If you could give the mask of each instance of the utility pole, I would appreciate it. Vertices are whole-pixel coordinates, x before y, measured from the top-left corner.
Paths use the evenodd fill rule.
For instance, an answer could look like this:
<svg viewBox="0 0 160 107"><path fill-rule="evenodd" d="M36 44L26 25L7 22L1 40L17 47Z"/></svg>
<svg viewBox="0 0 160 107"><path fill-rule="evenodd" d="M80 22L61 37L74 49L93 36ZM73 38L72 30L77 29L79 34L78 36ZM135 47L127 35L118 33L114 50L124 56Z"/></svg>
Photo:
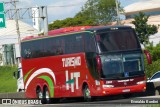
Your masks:
<svg viewBox="0 0 160 107"><path fill-rule="evenodd" d="M47 36L48 34L48 20L47 7L45 6L41 6L40 9L40 18L42 19L44 28L44 35Z"/></svg>
<svg viewBox="0 0 160 107"><path fill-rule="evenodd" d="M48 20L47 7L45 5L44 11L45 15L44 13L45 20L44 18L44 30L45 28L44 32L45 31L44 33L46 37L48 34Z"/></svg>
<svg viewBox="0 0 160 107"><path fill-rule="evenodd" d="M44 35L48 35L48 22L47 7L45 6L36 7L22 8L17 8L17 4L16 3L20 1L18 0L11 0L8 2L3 2L7 5L10 5L11 4L13 8L11 9L6 9L4 13L5 13L6 17L8 16L8 19L15 20L16 24L17 40L19 45L17 49L19 50L20 55L18 55L19 59L18 57L18 63L22 62L21 61L21 37L19 25L19 19L29 19L36 18L40 21L37 23L41 23L42 22L44 30ZM41 14L35 17L34 13L35 14L36 13ZM41 24L38 24L40 29L41 29ZM36 8L35 10L32 8Z"/></svg>
<svg viewBox="0 0 160 107"><path fill-rule="evenodd" d="M115 0L116 4L116 8L117 16L117 25L120 25L120 17L119 12L119 8L118 3L119 5L118 0Z"/></svg>
<svg viewBox="0 0 160 107"><path fill-rule="evenodd" d="M38 25L40 26L35 29L39 30L44 29L44 35L48 35L48 17L47 10L47 6L41 6L37 7L39 6L34 7L24 8L18 8L17 10L16 5L15 1L16 2L18 1L12 0L9 2L5 2L5 4L12 4L14 7L14 9L7 9L5 12L7 18L7 15L9 19L13 19L17 20L16 23L18 20L19 19L28 19L37 18L35 19L39 18L38 20L40 21L37 23L41 23ZM43 24L43 28L41 28L41 24ZM40 14L36 16L35 15L35 14ZM14 1L14 5L13 3ZM35 28L35 25L34 26Z"/></svg>
<svg viewBox="0 0 160 107"><path fill-rule="evenodd" d="M20 56L21 57L21 40L19 27L18 16L16 4L17 1L16 0L12 1L12 0L10 1L12 2L15 9L15 17L16 27L18 39L19 48ZM18 60L19 62L17 63L21 63L21 59L20 61L21 58L19 58Z"/></svg>

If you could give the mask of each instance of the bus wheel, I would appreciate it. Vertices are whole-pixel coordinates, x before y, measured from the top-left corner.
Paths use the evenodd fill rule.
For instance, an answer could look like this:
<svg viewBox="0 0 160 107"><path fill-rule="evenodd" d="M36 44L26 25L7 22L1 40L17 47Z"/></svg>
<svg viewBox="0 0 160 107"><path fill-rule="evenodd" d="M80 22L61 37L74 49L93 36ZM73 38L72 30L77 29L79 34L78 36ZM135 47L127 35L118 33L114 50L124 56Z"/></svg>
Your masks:
<svg viewBox="0 0 160 107"><path fill-rule="evenodd" d="M42 92L40 88L39 87L36 91L37 95L37 98L42 99L43 97L43 96Z"/></svg>
<svg viewBox="0 0 160 107"><path fill-rule="evenodd" d="M91 101L91 97L90 92L88 85L85 85L84 90L83 88L83 92L84 100L88 102Z"/></svg>
<svg viewBox="0 0 160 107"><path fill-rule="evenodd" d="M43 103L45 104L49 104L51 101L48 89L47 87L44 88L43 97Z"/></svg>

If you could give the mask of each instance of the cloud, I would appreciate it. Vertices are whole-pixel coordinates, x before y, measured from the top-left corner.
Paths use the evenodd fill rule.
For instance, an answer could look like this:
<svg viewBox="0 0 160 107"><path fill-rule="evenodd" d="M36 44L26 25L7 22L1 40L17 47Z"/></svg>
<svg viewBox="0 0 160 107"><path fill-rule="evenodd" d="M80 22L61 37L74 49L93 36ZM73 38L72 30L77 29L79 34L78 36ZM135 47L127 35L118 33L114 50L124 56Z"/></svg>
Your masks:
<svg viewBox="0 0 160 107"><path fill-rule="evenodd" d="M69 0L19 0L19 2L17 4L17 8L24 8L35 7L36 5L39 6L48 6L48 17L49 22L56 20L59 20L64 19L68 17L75 17L73 16L81 10L81 8L87 0L71 0L73 1ZM11 0L7 0L9 1ZM0 0L1 1L3 0Z"/></svg>
<svg viewBox="0 0 160 107"><path fill-rule="evenodd" d="M23 8L28 7L32 7L33 5L33 1L35 0L31 1L33 0L19 0L18 4L17 2L18 7Z"/></svg>
<svg viewBox="0 0 160 107"><path fill-rule="evenodd" d="M50 4L48 7L48 16L51 18L53 18L53 20L64 19L68 17L74 17L75 14L80 11L81 8L85 2L86 1L88 0L83 0L83 3L82 0L75 0L71 2L69 1L71 0L64 0L66 1L62 0L64 1L57 2L53 4ZM51 19L48 20L52 21ZM58 7L53 7L56 6Z"/></svg>

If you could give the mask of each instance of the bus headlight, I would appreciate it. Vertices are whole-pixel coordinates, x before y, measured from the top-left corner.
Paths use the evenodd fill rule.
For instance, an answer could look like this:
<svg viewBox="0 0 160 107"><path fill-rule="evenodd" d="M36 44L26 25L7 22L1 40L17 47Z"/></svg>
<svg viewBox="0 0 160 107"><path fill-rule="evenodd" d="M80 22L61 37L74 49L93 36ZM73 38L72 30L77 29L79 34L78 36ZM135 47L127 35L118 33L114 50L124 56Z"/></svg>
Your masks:
<svg viewBox="0 0 160 107"><path fill-rule="evenodd" d="M101 87L106 88L113 88L115 86L113 85L104 85Z"/></svg>
<svg viewBox="0 0 160 107"><path fill-rule="evenodd" d="M137 85L144 84L146 83L146 81L140 81L136 83L139 84Z"/></svg>

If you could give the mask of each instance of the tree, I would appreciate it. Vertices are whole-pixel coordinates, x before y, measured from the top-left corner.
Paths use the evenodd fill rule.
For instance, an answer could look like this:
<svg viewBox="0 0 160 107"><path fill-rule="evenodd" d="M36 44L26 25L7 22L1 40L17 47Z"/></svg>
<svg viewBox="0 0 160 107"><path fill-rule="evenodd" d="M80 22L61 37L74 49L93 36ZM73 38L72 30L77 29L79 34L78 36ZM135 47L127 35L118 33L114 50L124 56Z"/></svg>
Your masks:
<svg viewBox="0 0 160 107"><path fill-rule="evenodd" d="M92 20L92 23L93 21L95 25L105 25L110 23L111 22L116 20L117 18L116 8L116 4L115 0L88 0L82 8L82 10L78 13L77 13L75 17L81 17L83 19L88 19ZM120 9L120 11L124 11L122 10L124 9L120 8L120 4L118 4L118 5Z"/></svg>
<svg viewBox="0 0 160 107"><path fill-rule="evenodd" d="M79 17L76 17L72 18L67 18L63 20L57 20L50 24L49 25L49 30L57 29L65 27L76 26L81 26L90 25L94 25L92 21L88 19L89 20L82 19Z"/></svg>
<svg viewBox="0 0 160 107"><path fill-rule="evenodd" d="M76 14L74 18L67 18L63 20L57 20L50 24L49 25L49 30L57 29L59 28L73 26L79 26L92 25L90 26L99 25L103 25L110 24L110 22L115 21L117 17L116 9L116 5L115 0L88 0L82 8L81 11ZM122 8L120 8L120 12L121 10L122 12ZM120 3L119 6L120 7Z"/></svg>
<svg viewBox="0 0 160 107"><path fill-rule="evenodd" d="M149 36L154 34L158 32L158 27L154 25L149 25L147 24L149 16L145 15L143 12L139 12L139 14L138 15L134 17L134 21L132 21L132 24L136 25L135 26L135 30L138 36L140 43L145 45L149 43Z"/></svg>

